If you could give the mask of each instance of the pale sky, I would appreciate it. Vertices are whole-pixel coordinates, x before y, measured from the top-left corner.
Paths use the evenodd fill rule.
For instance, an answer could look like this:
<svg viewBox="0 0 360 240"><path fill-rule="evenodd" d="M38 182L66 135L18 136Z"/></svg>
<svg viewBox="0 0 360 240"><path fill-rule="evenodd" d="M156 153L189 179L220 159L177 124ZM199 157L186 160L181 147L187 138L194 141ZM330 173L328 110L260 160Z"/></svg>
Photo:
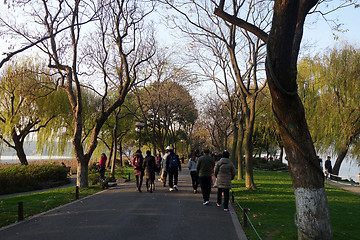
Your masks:
<svg viewBox="0 0 360 240"><path fill-rule="evenodd" d="M345 41L360 48L360 8L349 7L345 9L340 9L328 15L328 17L332 19L338 19L339 23L343 24L342 28L348 30L343 33L336 33L339 38L338 40L335 40L330 26L324 19L319 17L319 14L315 15L309 15L306 20L303 38L303 44L310 43L315 44L314 49L310 50L313 52L324 52L327 48L331 48L335 45L340 44Z"/></svg>

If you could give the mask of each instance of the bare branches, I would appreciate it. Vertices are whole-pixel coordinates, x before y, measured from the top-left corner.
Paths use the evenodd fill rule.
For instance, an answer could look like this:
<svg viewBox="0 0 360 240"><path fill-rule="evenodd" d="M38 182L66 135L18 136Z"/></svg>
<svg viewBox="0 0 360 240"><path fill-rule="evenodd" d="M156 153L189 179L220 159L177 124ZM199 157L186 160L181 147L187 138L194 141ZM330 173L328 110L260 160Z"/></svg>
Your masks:
<svg viewBox="0 0 360 240"><path fill-rule="evenodd" d="M238 17L234 15L231 15L225 12L224 9L225 0L220 0L219 7L215 8L214 13L214 14L227 21L252 33L261 39L265 42L267 42L268 34L256 26L245 21Z"/></svg>

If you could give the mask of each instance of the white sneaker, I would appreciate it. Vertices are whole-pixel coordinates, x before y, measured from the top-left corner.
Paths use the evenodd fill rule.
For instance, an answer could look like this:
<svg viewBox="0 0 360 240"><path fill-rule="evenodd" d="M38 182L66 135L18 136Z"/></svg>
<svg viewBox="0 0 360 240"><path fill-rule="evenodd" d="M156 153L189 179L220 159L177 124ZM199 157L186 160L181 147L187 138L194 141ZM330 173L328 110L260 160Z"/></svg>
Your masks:
<svg viewBox="0 0 360 240"><path fill-rule="evenodd" d="M204 206L209 204L209 201L205 201L203 204Z"/></svg>
<svg viewBox="0 0 360 240"><path fill-rule="evenodd" d="M169 191L174 191L174 188L169 188Z"/></svg>
<svg viewBox="0 0 360 240"><path fill-rule="evenodd" d="M177 185L174 185L174 188L177 192L178 190L178 189Z"/></svg>

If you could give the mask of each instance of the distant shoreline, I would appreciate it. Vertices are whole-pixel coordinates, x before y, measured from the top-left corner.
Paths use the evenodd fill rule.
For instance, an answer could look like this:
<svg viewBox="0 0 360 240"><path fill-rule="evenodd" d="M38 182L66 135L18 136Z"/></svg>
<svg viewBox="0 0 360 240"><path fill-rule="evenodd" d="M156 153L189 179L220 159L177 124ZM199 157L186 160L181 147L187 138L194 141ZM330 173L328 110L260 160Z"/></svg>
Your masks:
<svg viewBox="0 0 360 240"><path fill-rule="evenodd" d="M66 160L75 159L75 156L46 156L36 155L34 156L27 156L27 158L28 162L33 161L43 161L60 160ZM13 164L20 163L17 157L18 156L0 156L0 163L4 163Z"/></svg>

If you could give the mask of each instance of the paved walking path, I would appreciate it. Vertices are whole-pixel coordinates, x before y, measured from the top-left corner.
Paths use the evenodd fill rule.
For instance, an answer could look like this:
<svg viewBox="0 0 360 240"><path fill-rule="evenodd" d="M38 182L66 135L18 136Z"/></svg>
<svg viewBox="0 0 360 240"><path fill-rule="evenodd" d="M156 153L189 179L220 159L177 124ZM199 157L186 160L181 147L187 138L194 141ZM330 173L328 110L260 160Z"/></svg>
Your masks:
<svg viewBox="0 0 360 240"><path fill-rule="evenodd" d="M328 181L330 182L326 182L329 184L336 187L341 188L348 191L355 193L360 194L360 186L358 185L353 185L339 182L331 180Z"/></svg>
<svg viewBox="0 0 360 240"><path fill-rule="evenodd" d="M86 239L111 239L142 240L146 239L153 240L182 240L201 239L212 240L227 239L231 240L246 239L233 208L230 212L224 212L222 207L216 207L215 200L215 191L212 192L210 206L203 206L201 193L195 194L192 191L189 171L185 169L179 174L179 192L169 192L168 188L164 188L161 183L156 182L156 191L149 194L144 186L142 193L136 192L134 181L125 183L91 196L60 207L13 225L0 229L0 240L6 240L25 239L29 240ZM26 204L24 207L26 212Z"/></svg>

